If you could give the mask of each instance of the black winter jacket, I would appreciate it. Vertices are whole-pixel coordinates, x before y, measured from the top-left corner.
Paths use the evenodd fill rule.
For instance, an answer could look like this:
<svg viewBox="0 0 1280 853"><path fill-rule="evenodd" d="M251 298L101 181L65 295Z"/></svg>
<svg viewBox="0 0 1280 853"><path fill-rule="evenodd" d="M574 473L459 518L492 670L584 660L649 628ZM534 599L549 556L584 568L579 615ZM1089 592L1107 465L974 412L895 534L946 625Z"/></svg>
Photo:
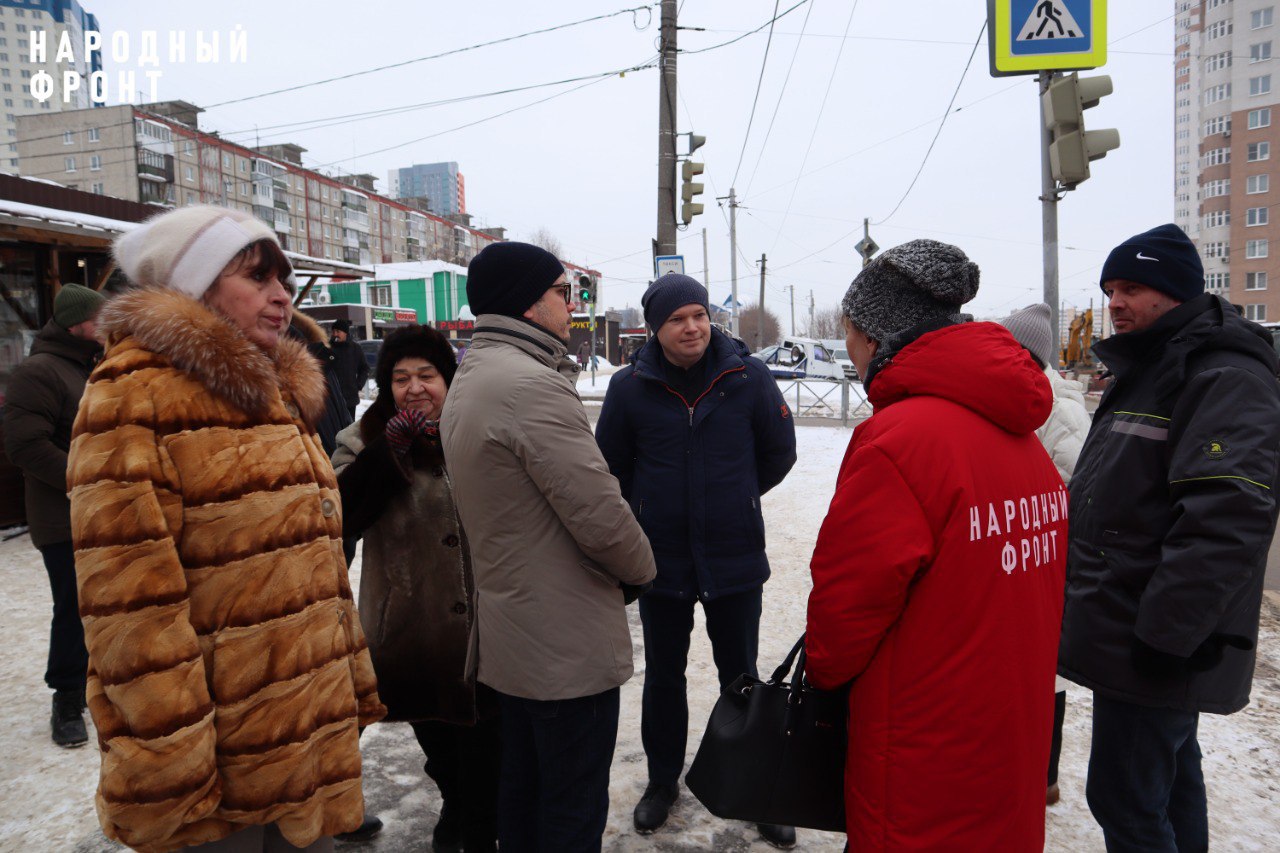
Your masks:
<svg viewBox="0 0 1280 853"><path fill-rule="evenodd" d="M102 354L102 346L95 341L77 338L50 319L37 335L27 359L22 362L9 380L3 415L5 451L9 459L23 471L25 480L25 507L32 541L37 547L71 540L70 507L66 484L68 456L73 424L91 370Z"/></svg>
<svg viewBox="0 0 1280 853"><path fill-rule="evenodd" d="M1280 386L1277 382L1277 358L1268 334L1218 297L1206 293L1170 311L1147 330L1116 336L1099 343L1094 350L1117 377L1101 401L1070 485L1070 541L1059 673L1105 696L1146 706L1229 714L1248 704L1266 559L1277 517L1278 461L1280 457ZM1132 663L1136 638L1157 652L1186 659L1205 645L1230 637L1248 649L1227 647L1219 664L1203 672L1178 664L1166 673Z"/></svg>
<svg viewBox="0 0 1280 853"><path fill-rule="evenodd" d="M331 360L339 379L344 399L349 407L355 407L359 401L359 393L364 386L369 375L369 367L364 352L358 343L349 338L345 341L330 340L329 346L332 356Z"/></svg>
<svg viewBox="0 0 1280 853"><path fill-rule="evenodd" d="M772 376L762 361L751 357L745 345L713 329L707 357L707 387L697 399L687 400L666 382L657 339L652 339L610 381L595 434L607 462L653 548L658 572L651 594L708 599L760 587L769 576L760 496L782 481L796 461L795 424Z"/></svg>

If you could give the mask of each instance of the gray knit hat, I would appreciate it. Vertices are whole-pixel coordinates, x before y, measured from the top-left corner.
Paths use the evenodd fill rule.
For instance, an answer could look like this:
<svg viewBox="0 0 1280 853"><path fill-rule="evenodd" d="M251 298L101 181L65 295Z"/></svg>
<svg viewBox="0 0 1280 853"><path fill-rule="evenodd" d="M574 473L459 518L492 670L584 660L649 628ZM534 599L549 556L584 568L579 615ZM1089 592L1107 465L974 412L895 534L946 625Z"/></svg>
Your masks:
<svg viewBox="0 0 1280 853"><path fill-rule="evenodd" d="M843 314L870 338L882 342L896 334L931 319L958 316L960 307L976 296L979 284L979 268L957 247L927 239L916 239L884 252L861 271L851 284L842 302Z"/></svg>
<svg viewBox="0 0 1280 853"><path fill-rule="evenodd" d="M54 322L64 329L68 329L94 317L106 300L101 293L78 284L68 283L62 285L54 299L53 312Z"/></svg>
<svg viewBox="0 0 1280 853"><path fill-rule="evenodd" d="M1020 310L999 321L1004 326L1010 331L1018 342L1045 365L1056 364L1056 360L1053 356L1051 313L1049 306L1044 303L1037 303Z"/></svg>

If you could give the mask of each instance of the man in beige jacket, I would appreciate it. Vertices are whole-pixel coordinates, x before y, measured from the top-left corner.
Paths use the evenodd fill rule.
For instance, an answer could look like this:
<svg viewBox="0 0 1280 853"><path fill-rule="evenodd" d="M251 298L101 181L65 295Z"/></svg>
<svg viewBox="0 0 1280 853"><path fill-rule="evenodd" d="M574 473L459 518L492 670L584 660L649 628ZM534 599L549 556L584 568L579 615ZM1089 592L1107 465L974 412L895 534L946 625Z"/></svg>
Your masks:
<svg viewBox="0 0 1280 853"><path fill-rule="evenodd" d="M607 815L609 771L616 740L620 685L633 675L632 652L625 606L657 574L651 549L602 457L575 389L576 368L566 351L574 299L560 262L549 252L528 244L504 242L487 246L470 263L466 294L477 318L472 344L450 387L440 427L460 517L471 544L477 589L478 679L501 694L503 753L499 801L499 842L503 851L599 851Z"/></svg>

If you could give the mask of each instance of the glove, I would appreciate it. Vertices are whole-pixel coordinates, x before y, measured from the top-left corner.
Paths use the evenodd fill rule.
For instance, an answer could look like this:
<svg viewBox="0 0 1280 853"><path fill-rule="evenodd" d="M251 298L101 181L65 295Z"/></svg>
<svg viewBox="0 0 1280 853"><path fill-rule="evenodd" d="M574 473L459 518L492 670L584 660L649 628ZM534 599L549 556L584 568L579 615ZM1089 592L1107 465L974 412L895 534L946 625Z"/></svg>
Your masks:
<svg viewBox="0 0 1280 853"><path fill-rule="evenodd" d="M653 584L651 581L640 585L636 585L621 583L620 587L623 593L624 599L624 606L631 604L641 596L652 588Z"/></svg>
<svg viewBox="0 0 1280 853"><path fill-rule="evenodd" d="M1135 637L1131 650L1131 658L1134 668L1144 674L1157 677L1166 677L1193 672L1197 673L1211 670L1221 663L1226 647L1232 647L1247 651L1254 647L1254 643L1246 637L1236 635L1213 633L1186 658L1159 651Z"/></svg>
<svg viewBox="0 0 1280 853"><path fill-rule="evenodd" d="M1147 676L1159 678L1169 678L1186 672L1187 659L1161 651L1147 644L1135 636L1132 641L1131 650L1131 662L1135 670Z"/></svg>
<svg viewBox="0 0 1280 853"><path fill-rule="evenodd" d="M1253 649L1254 643L1244 636L1215 633L1209 636L1192 654L1187 661L1187 668L1193 672L1205 672L1214 668L1222 661L1225 648L1230 647L1236 648L1246 651Z"/></svg>
<svg viewBox="0 0 1280 853"><path fill-rule="evenodd" d="M385 433L387 441L394 453L402 456L407 453L414 439L418 436L427 432L430 422L423 412L411 409L400 411L387 422Z"/></svg>

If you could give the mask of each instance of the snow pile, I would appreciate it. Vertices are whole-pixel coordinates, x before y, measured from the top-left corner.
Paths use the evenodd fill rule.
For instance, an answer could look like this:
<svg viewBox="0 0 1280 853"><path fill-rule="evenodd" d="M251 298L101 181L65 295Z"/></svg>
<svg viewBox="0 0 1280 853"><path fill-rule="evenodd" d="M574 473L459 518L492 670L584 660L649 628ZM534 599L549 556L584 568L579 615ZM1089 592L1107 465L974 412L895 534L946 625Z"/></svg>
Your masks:
<svg viewBox="0 0 1280 853"><path fill-rule="evenodd" d="M0 544L0 569L5 570L8 594L0 602L0 617L8 632L0 654L0 713L5 721L0 739L0 850L71 850L86 853L119 849L101 836L92 804L99 764L95 746L63 751L49 742L49 694L42 684L51 603L40 556L25 535ZM1200 733L1210 800L1210 828L1214 849L1245 851L1273 850L1280 825L1280 679L1280 597L1270 592L1265 603L1258 665L1250 707L1229 717L1202 715ZM851 431L845 429L807 426L798 428L799 462L786 480L763 499L773 576L765 588L759 662L762 671L773 669L803 630L809 587L808 562ZM751 826L714 819L683 789L667 826L647 839L634 834L630 814L647 781L640 735L640 700L643 677L642 637L636 607L628 609L636 655L636 676L622 688L622 711L612 774L610 813L603 848L614 853L641 851L771 850ZM382 834L364 849L394 853L423 850L439 815L440 797L421 769L424 760L407 724L377 724L363 735L367 807L387 823ZM1101 834L1088 811L1084 794L1090 725L1090 693L1073 685L1069 691L1061 770L1062 802L1047 811L1047 851L1103 851ZM689 659L691 729L687 756L691 759L716 696L714 668L699 609ZM800 830L798 850L836 852L842 849L844 836ZM352 583L358 588L359 560L352 568Z"/></svg>

